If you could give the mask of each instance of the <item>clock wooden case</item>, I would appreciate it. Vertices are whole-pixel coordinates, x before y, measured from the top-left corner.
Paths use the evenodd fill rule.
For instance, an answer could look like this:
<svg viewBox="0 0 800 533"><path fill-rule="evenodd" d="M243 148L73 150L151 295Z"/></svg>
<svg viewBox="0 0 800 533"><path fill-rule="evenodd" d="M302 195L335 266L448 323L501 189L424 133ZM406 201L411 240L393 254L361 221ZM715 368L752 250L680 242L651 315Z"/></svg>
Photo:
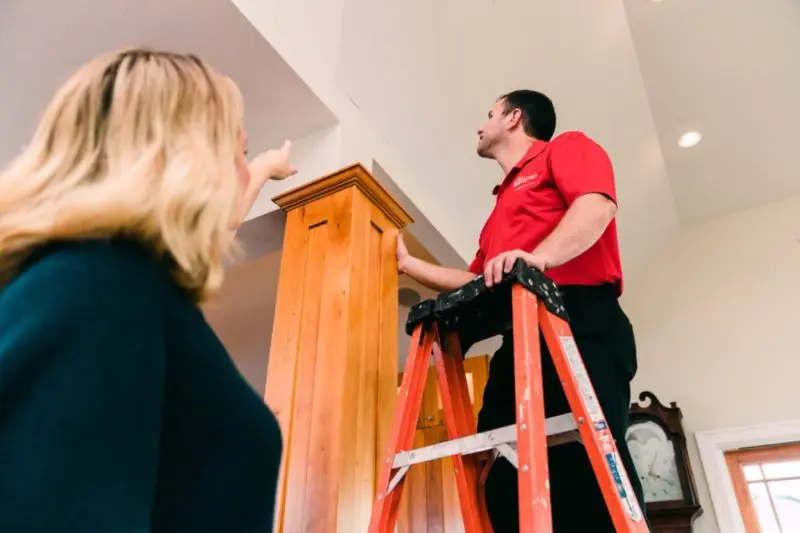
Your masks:
<svg viewBox="0 0 800 533"><path fill-rule="evenodd" d="M632 455L639 479L642 483L645 494L646 509L653 533L691 533L694 520L703 513L698 501L696 487L687 451L685 434L682 424L682 412L673 401L669 407L664 406L652 392L646 391L639 394L639 402L631 405L629 426L626 436L626 443Z"/></svg>

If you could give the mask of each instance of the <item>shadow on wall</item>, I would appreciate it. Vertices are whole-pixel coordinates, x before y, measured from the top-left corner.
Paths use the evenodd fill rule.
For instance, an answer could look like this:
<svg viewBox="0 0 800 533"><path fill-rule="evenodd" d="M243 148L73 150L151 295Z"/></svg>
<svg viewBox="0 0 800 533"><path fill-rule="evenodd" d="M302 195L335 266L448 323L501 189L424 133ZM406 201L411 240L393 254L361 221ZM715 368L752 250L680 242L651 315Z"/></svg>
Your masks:
<svg viewBox="0 0 800 533"><path fill-rule="evenodd" d="M267 254L238 263L228 268L225 282L219 294L203 306L203 311L212 327L231 355L240 371L258 394L263 395L265 389L267 368L274 316L281 255L281 251L273 251Z"/></svg>

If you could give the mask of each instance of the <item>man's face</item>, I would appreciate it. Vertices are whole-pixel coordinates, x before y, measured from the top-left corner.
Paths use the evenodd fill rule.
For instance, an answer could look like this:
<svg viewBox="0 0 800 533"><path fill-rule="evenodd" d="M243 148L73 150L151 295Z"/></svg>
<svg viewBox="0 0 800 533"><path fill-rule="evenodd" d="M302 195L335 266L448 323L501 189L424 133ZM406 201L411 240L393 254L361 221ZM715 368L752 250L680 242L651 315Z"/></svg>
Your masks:
<svg viewBox="0 0 800 533"><path fill-rule="evenodd" d="M504 100L502 99L494 103L488 114L488 119L478 131L478 143L477 152L480 157L494 159L494 148L508 136L510 124L509 120L510 116L506 114Z"/></svg>

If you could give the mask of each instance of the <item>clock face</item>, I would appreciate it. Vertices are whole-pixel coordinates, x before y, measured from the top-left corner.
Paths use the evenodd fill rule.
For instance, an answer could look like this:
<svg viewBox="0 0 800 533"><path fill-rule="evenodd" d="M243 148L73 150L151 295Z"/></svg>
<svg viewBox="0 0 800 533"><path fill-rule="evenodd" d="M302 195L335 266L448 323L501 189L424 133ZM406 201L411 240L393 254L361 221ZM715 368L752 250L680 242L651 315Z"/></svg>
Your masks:
<svg viewBox="0 0 800 533"><path fill-rule="evenodd" d="M631 422L626 435L626 442L642 485L646 502L654 502L682 500L684 496L678 472L674 446L661 426L651 421Z"/></svg>

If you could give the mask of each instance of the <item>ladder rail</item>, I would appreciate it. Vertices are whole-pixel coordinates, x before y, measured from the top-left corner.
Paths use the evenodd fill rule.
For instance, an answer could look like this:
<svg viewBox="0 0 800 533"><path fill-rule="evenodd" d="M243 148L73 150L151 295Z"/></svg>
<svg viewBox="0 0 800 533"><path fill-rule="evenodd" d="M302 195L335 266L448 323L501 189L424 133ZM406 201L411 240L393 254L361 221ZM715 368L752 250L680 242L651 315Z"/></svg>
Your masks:
<svg viewBox="0 0 800 533"><path fill-rule="evenodd" d="M552 532L552 514L550 510L550 492L548 458L546 453L547 439L544 425L539 422L545 419L544 394L543 388L537 296L518 283L511 287L514 348L514 370L516 405L518 480L519 519L520 533Z"/></svg>
<svg viewBox="0 0 800 533"><path fill-rule="evenodd" d="M544 309L540 309L540 318L543 333L556 370L563 385L565 395L577 424L586 451L616 530L629 533L649 533L648 526L620 456L614 439L568 323Z"/></svg>
<svg viewBox="0 0 800 533"><path fill-rule="evenodd" d="M401 477L395 481L391 465L396 454L412 447L416 423L421 407L430 354L435 340L433 335L423 334L424 328L420 323L414 330L409 347L403 378L398 397L398 403L387 443L387 448L377 487L377 496L373 506L368 533L386 533L394 531L405 477ZM389 488L394 482L396 486L390 492Z"/></svg>
<svg viewBox="0 0 800 533"><path fill-rule="evenodd" d="M396 529L398 509L407 473L413 465L452 456L459 498L466 533L493 533L486 509L483 486L494 456L482 466L483 453L490 451L507 458L517 468L519 485L520 531L524 533L552 533L547 447L568 442L581 442L585 448L616 530L623 533L649 533L649 528L634 492L569 326L567 313L555 284L540 272L518 260L502 285L484 290L482 276L455 291L412 307L406 329L412 336L394 419L390 431L385 459L382 465L368 533L393 533ZM516 424L477 434L463 366L463 354L459 344L461 330L469 330L468 342L498 327L513 326ZM434 359L449 441L411 450L431 355ZM545 419L540 334L544 338L572 413ZM496 315L483 307L501 302L504 294L511 307Z"/></svg>
<svg viewBox="0 0 800 533"><path fill-rule="evenodd" d="M455 439L474 434L476 430L476 421L472 410L458 335L452 333L444 337L444 342L434 343L433 355L449 439ZM466 533L491 533L491 527L487 531L488 515L485 520L481 512L484 503L478 500L478 486L480 467L476 456L456 454L452 458L460 506ZM435 334L438 338L438 328Z"/></svg>

